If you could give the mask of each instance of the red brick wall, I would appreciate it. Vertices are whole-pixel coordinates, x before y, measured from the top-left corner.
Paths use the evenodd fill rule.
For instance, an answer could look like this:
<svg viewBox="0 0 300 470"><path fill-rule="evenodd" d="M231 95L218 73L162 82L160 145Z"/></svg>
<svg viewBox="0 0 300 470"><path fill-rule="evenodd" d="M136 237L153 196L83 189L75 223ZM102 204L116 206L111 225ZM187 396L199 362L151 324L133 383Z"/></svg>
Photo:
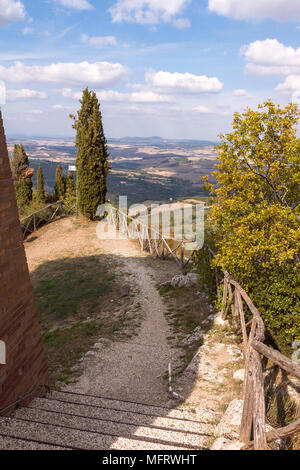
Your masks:
<svg viewBox="0 0 300 470"><path fill-rule="evenodd" d="M40 385L49 385L48 371L33 296L26 257L24 249L10 168L7 148L2 119L0 110L0 339L6 343L6 365L0 365L0 409L17 400L20 396L24 396Z"/></svg>

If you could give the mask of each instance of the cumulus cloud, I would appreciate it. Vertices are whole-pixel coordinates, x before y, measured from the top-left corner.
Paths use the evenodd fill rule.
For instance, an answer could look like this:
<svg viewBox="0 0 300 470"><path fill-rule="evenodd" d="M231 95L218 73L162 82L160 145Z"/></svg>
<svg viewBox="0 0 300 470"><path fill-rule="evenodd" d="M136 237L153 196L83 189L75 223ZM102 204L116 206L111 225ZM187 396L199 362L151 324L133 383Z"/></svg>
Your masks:
<svg viewBox="0 0 300 470"><path fill-rule="evenodd" d="M26 111L27 112L34 115L39 115L43 114L43 111L39 109L34 109Z"/></svg>
<svg viewBox="0 0 300 470"><path fill-rule="evenodd" d="M176 27L182 28L191 26L187 19L179 19L175 17L181 13L190 0L119 0L108 10L111 14L113 22L127 22L152 25L157 24L162 21L168 23L173 22Z"/></svg>
<svg viewBox="0 0 300 470"><path fill-rule="evenodd" d="M276 39L267 39L263 41L256 41L247 46L242 48L241 52L245 57L247 61L246 70L250 73L260 75L273 75L280 74L287 75L289 74L300 73L300 48L296 49L282 44Z"/></svg>
<svg viewBox="0 0 300 470"><path fill-rule="evenodd" d="M178 18L173 20L173 24L176 28L181 29L186 29L192 26L191 25L190 21L186 18Z"/></svg>
<svg viewBox="0 0 300 470"><path fill-rule="evenodd" d="M117 44L117 39L113 36L94 37L90 37L86 34L82 34L81 38L82 42L86 43L94 47L98 48L102 48L108 46L113 46Z"/></svg>
<svg viewBox="0 0 300 470"><path fill-rule="evenodd" d="M26 36L27 35L32 34L34 32L33 28L29 27L26 27L22 29L22 34Z"/></svg>
<svg viewBox="0 0 300 470"><path fill-rule="evenodd" d="M170 103L174 101L173 97L166 95L159 94L151 91L141 91L130 93L123 93L113 90L102 90L96 92L100 102L114 102L147 103ZM70 98L78 100L82 98L82 92L73 91L71 88L64 88L62 91L62 95L66 98Z"/></svg>
<svg viewBox="0 0 300 470"><path fill-rule="evenodd" d="M223 85L218 78L214 77L209 78L205 75L195 75L188 73L172 73L163 71L155 72L151 71L146 73L146 80L149 86L161 90L165 93L210 93L221 92Z"/></svg>
<svg viewBox="0 0 300 470"><path fill-rule="evenodd" d="M211 109L203 105L199 105L195 107L192 109L198 113L203 114L209 114L213 112Z"/></svg>
<svg viewBox="0 0 300 470"><path fill-rule="evenodd" d="M300 20L300 4L299 0L253 0L249 1L245 0L209 0L209 10L218 14L236 19L244 20L251 19L271 19L281 21Z"/></svg>
<svg viewBox="0 0 300 470"><path fill-rule="evenodd" d="M13 22L22 21L25 17L26 13L25 8L22 2L13 0L0 0L0 25L8 24Z"/></svg>
<svg viewBox="0 0 300 470"><path fill-rule="evenodd" d="M51 108L56 111L65 111L69 110L67 111L73 110L73 107L69 106L65 106L60 104L54 104L56 105L52 105Z"/></svg>
<svg viewBox="0 0 300 470"><path fill-rule="evenodd" d="M238 90L234 90L233 94L236 96L243 96L247 95L247 91L243 89L236 89Z"/></svg>
<svg viewBox="0 0 300 470"><path fill-rule="evenodd" d="M126 76L128 72L124 66L118 63L102 62L89 63L85 61L80 63L55 63L45 66L28 66L21 62L16 62L10 67L0 66L0 78L7 82L18 83L34 82L49 83L65 83L77 85L97 85L105 87L118 82Z"/></svg>
<svg viewBox="0 0 300 470"><path fill-rule="evenodd" d="M37 99L47 99L48 95L46 93L34 90L28 89L21 89L17 90L11 89L12 90L7 90L6 95L7 101L12 101L10 102L22 100Z"/></svg>
<svg viewBox="0 0 300 470"><path fill-rule="evenodd" d="M87 0L54 0L55 2L60 4L65 7L70 8L72 8L78 10L93 10L94 8L92 4Z"/></svg>
<svg viewBox="0 0 300 470"><path fill-rule="evenodd" d="M300 75L289 75L285 80L282 84L281 82L277 87L277 90L286 93L290 94L291 93L300 91Z"/></svg>
<svg viewBox="0 0 300 470"><path fill-rule="evenodd" d="M135 92L130 95L130 101L138 103L161 103L166 102L164 103L169 103L174 101L174 98L170 96L160 94L150 91L138 91L140 92Z"/></svg>

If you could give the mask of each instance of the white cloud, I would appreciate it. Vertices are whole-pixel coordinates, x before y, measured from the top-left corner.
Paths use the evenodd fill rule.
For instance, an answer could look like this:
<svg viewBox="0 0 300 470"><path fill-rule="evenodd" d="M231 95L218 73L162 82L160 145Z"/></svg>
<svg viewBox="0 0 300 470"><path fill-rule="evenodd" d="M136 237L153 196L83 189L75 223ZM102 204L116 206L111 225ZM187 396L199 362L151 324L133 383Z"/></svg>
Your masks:
<svg viewBox="0 0 300 470"><path fill-rule="evenodd" d="M27 112L34 115L39 115L43 114L43 111L38 109L31 109L33 110L28 110Z"/></svg>
<svg viewBox="0 0 300 470"><path fill-rule="evenodd" d="M265 19L267 18L280 21L300 20L300 4L299 0L231 0L209 0L209 10L218 14L233 18L242 20L253 19Z"/></svg>
<svg viewBox="0 0 300 470"><path fill-rule="evenodd" d="M84 42L94 47L98 48L102 48L108 46L113 46L117 44L117 39L113 36L93 37L89 37L88 35L84 34L81 37L82 42Z"/></svg>
<svg viewBox="0 0 300 470"><path fill-rule="evenodd" d="M64 111L68 110L72 110L74 108L70 106L66 106L59 104L55 104L57 105L52 105L51 109L58 111L64 110Z"/></svg>
<svg viewBox="0 0 300 470"><path fill-rule="evenodd" d="M12 102L21 100L38 99L47 99L48 95L46 93L34 90L28 89L22 89L16 90L10 89L12 90L7 90L6 94L7 100Z"/></svg>
<svg viewBox="0 0 300 470"><path fill-rule="evenodd" d="M256 41L247 46L242 48L241 52L245 57L247 61L246 70L250 73L260 75L274 75L279 74L288 75L300 72L300 48L296 49L283 45L276 39L267 39L263 41Z"/></svg>
<svg viewBox="0 0 300 470"><path fill-rule="evenodd" d="M27 35L32 34L34 30L32 30L34 29L30 27L26 27L22 29L22 33L23 35Z"/></svg>
<svg viewBox="0 0 300 470"><path fill-rule="evenodd" d="M46 66L28 66L20 62L16 62L10 67L0 66L0 78L7 82L18 83L34 82L47 83L63 83L79 85L92 85L107 86L115 83L125 77L128 72L124 66L118 63L101 62L91 63L87 62L75 63L56 63Z"/></svg>
<svg viewBox="0 0 300 470"><path fill-rule="evenodd" d="M102 90L96 92L100 102L117 102L148 103L170 103L174 101L173 97L156 93L151 91L142 91L130 93L122 93L117 91L111 90ZM62 94L65 98L69 98L79 100L82 96L82 92L73 91L73 90L69 88L62 89Z"/></svg>
<svg viewBox="0 0 300 470"><path fill-rule="evenodd" d="M205 75L195 75L188 73L173 73L161 71L155 72L150 71L146 73L146 80L149 85L166 93L206 93L204 92L210 93L222 91L223 85L216 76L210 78Z"/></svg>
<svg viewBox="0 0 300 470"><path fill-rule="evenodd" d="M277 86L277 90L286 93L290 94L291 93L300 91L300 75L290 75L286 77L285 81Z"/></svg>
<svg viewBox="0 0 300 470"><path fill-rule="evenodd" d="M135 92L130 95L130 101L138 103L161 103L165 102L166 103L173 102L174 98L173 97L160 94L150 91L138 91L140 92Z"/></svg>
<svg viewBox="0 0 300 470"><path fill-rule="evenodd" d="M22 2L13 0L0 0L0 25L7 24L19 21L22 21L25 17L26 14L24 6Z"/></svg>
<svg viewBox="0 0 300 470"><path fill-rule="evenodd" d="M202 105L199 105L195 107L194 106L193 110L201 114L209 114L213 112L210 108L207 107Z"/></svg>
<svg viewBox="0 0 300 470"><path fill-rule="evenodd" d="M234 90L233 94L236 96L243 96L247 95L247 91L243 89L236 89L238 90Z"/></svg>
<svg viewBox="0 0 300 470"><path fill-rule="evenodd" d="M176 19L176 15L180 14L184 8L191 0L118 0L109 10L111 14L113 22L126 22L153 25L162 21L169 23L175 21L174 25L176 26L181 25L181 27L187 27L187 19L178 23L180 19Z"/></svg>
<svg viewBox="0 0 300 470"><path fill-rule="evenodd" d="M54 0L55 2L60 4L65 7L80 10L93 10L94 8L89 1L85 0Z"/></svg>
<svg viewBox="0 0 300 470"><path fill-rule="evenodd" d="M186 18L178 18L173 20L173 24L176 28L181 29L186 29L191 27L191 25L190 21Z"/></svg>

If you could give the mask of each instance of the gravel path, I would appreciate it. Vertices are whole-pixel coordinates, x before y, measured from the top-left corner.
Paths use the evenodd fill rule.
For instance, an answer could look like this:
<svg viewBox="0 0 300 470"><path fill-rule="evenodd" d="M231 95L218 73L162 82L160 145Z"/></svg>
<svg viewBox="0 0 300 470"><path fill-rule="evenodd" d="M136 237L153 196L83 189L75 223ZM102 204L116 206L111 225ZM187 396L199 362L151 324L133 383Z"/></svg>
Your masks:
<svg viewBox="0 0 300 470"><path fill-rule="evenodd" d="M136 243L127 240L98 240L101 247L101 252L117 256L120 260L120 268L130 283L136 287L138 291L136 300L140 303L144 319L138 335L127 342L114 342L107 348L103 348L97 351L96 355L84 360L83 375L79 378L79 382L68 386L66 390L79 392L147 403L157 403L162 404L168 401L167 382L163 377L167 372L170 360L173 364L177 361L178 352L168 345L167 338L171 333L164 316L164 305L155 284L156 274L147 263L147 255L141 253Z"/></svg>

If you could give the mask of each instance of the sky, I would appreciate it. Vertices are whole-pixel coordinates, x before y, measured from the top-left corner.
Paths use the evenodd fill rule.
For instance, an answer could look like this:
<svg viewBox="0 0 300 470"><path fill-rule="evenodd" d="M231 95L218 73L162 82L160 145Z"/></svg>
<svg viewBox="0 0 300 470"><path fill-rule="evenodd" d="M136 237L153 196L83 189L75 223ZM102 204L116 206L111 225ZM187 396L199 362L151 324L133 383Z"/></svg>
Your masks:
<svg viewBox="0 0 300 470"><path fill-rule="evenodd" d="M73 136L72 122L68 115L77 111L82 90L87 86L96 92L100 102L106 137L153 136L181 139L217 140L219 134L230 131L233 113L249 107L253 108L270 98L278 104L285 105L291 101L300 103L300 0L21 0L0 0L0 100L5 88L6 103L1 105L7 135L63 137Z"/></svg>

